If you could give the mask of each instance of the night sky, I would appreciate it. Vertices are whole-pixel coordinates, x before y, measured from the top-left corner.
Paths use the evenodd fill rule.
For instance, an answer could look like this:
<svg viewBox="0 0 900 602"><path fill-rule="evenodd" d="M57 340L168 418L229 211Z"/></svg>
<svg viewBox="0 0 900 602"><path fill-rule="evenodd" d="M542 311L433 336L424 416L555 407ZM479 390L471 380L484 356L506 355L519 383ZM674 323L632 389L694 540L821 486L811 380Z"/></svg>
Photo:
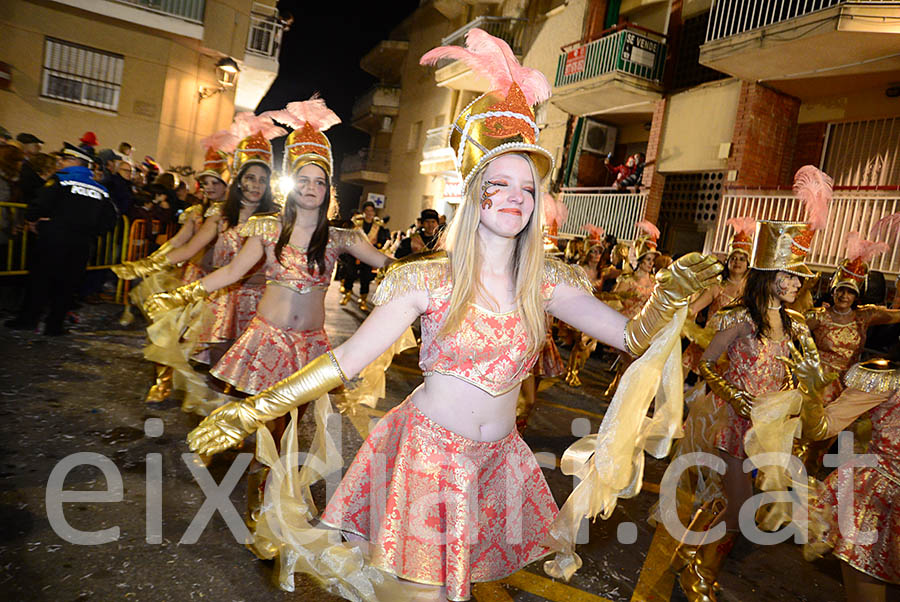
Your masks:
<svg viewBox="0 0 900 602"><path fill-rule="evenodd" d="M344 123L328 129L327 134L333 146L335 169L339 169L343 154L355 152L368 144L369 136L349 125L353 102L375 83L376 79L358 67L360 59L380 41L389 38L390 31L417 8L420 0L390 0L386 2L321 2L313 3L308 0L279 0L278 7L283 17L289 12L295 20L283 38L278 77L257 108L257 113L282 108L289 102L308 99L317 90ZM347 212L356 202L361 191L359 187L336 182L343 212ZM279 164L283 139L275 141Z"/></svg>

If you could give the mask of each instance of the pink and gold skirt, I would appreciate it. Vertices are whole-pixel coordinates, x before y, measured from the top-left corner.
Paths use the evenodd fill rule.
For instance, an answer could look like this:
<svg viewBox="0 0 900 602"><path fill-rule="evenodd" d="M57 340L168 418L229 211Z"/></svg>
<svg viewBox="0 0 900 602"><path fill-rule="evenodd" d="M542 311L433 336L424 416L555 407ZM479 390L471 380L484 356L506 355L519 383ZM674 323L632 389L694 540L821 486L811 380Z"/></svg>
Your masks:
<svg viewBox="0 0 900 602"><path fill-rule="evenodd" d="M250 394L257 394L291 375L308 363L331 349L325 330L294 330L277 327L257 314L240 336L210 371L213 376L232 385L235 389Z"/></svg>
<svg viewBox="0 0 900 602"><path fill-rule="evenodd" d="M322 515L323 524L364 537L371 542L371 564L406 580L433 585L446 585L449 600L468 600L472 583L502 579L550 552L541 544L558 509L534 456L515 429L506 437L493 443L470 440L431 421L408 399L385 415L370 433Z"/></svg>
<svg viewBox="0 0 900 602"><path fill-rule="evenodd" d="M727 419L723 427L716 435L714 444L716 448L723 451L736 458L743 459L747 458L744 448L744 440L745 436L752 425L750 420L738 415L731 406L731 405L718 397L714 395L714 400L717 408L726 413Z"/></svg>
<svg viewBox="0 0 900 602"><path fill-rule="evenodd" d="M838 469L831 473L825 481L823 490L812 505L810 514L813 518L811 544L820 553L830 548L833 554L858 570L878 579L895 584L900 584L900 480L888 473L883 468L855 467L852 472ZM841 498L848 498L852 492L852 507L849 499L839 499L839 481L845 481L846 494L842 493ZM845 508L849 519L841 525L839 519L839 508ZM843 533L841 527L852 528L852 533Z"/></svg>
<svg viewBox="0 0 900 602"><path fill-rule="evenodd" d="M219 294L212 297L210 302L214 318L207 339L201 342L214 343L227 342L237 339L247 327L255 315L258 304L265 290L265 286L253 285L232 285Z"/></svg>
<svg viewBox="0 0 900 602"><path fill-rule="evenodd" d="M551 335L548 334L544 344L538 356L535 366L535 374L540 377L545 378L556 378L564 375L566 371L566 367L561 357L558 349Z"/></svg>

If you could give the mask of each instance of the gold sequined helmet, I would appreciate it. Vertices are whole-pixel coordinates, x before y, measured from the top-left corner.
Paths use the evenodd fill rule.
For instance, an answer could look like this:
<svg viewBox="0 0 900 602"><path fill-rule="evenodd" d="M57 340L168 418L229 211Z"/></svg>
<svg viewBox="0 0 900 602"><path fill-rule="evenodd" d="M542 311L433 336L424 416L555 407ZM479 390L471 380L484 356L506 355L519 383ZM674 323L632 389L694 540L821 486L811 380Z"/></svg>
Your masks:
<svg viewBox="0 0 900 602"><path fill-rule="evenodd" d="M859 296L865 288L869 268L868 262L877 255L890 250L890 245L884 242L877 242L866 240L857 232L849 232L845 241L847 257L839 265L832 279L831 290L841 287L851 288Z"/></svg>
<svg viewBox="0 0 900 602"><path fill-rule="evenodd" d="M292 176L305 165L312 163L323 169L330 179L333 174L333 157L331 144L324 131L341 122L340 118L328 108L324 100L316 94L308 100L288 103L284 109L277 111L271 111L262 114L293 129L287 138L283 157L282 172Z"/></svg>
<svg viewBox="0 0 900 602"><path fill-rule="evenodd" d="M521 66L507 43L476 27L466 33L466 48L455 46L438 47L423 55L420 64L433 64L445 58L460 60L474 72L488 79L492 90L475 99L455 119L449 135L449 144L454 152L455 165L462 179L463 190L467 190L472 178L491 160L506 153L522 153L530 156L540 178L545 178L553 168L553 157L550 152L538 145L539 130L532 106L549 98L551 91L547 78L539 71Z"/></svg>
<svg viewBox="0 0 900 602"><path fill-rule="evenodd" d="M756 219L752 217L746 216L728 219L725 224L729 226L734 230L734 233L729 241L727 248L727 255L728 257L737 252L745 254L749 260L752 254L754 235L756 228Z"/></svg>
<svg viewBox="0 0 900 602"><path fill-rule="evenodd" d="M230 179L230 156L226 151L210 147L206 151L202 170L194 176L198 181L205 176L210 176L218 179L227 184Z"/></svg>
<svg viewBox="0 0 900 602"><path fill-rule="evenodd" d="M750 264L751 268L766 271L782 271L806 278L813 276L813 272L804 264L811 250L814 232L825 227L828 220L829 203L832 195L832 178L814 166L808 165L800 168L795 175L793 189L794 193L805 205L807 222L760 220L757 224Z"/></svg>
<svg viewBox="0 0 900 602"><path fill-rule="evenodd" d="M270 140L287 134L286 130L274 124L271 118L266 113L257 116L251 112L242 112L237 114L230 128L231 133L240 140L235 146L233 161L233 173L238 174L246 165L257 164L264 166L271 174L273 167L272 146Z"/></svg>
<svg viewBox="0 0 900 602"><path fill-rule="evenodd" d="M636 228L642 233L634 240L634 253L635 257L638 262L645 256L650 253L659 254L657 243L660 233L659 229L651 222L647 220L641 220L635 224Z"/></svg>

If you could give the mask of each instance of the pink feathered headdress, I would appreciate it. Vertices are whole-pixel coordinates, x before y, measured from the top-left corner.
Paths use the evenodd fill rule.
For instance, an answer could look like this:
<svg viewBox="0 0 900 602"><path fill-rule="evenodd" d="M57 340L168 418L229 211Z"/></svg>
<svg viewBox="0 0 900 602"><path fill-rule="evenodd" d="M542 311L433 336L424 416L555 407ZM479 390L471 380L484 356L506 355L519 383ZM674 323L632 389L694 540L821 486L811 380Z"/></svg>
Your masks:
<svg viewBox="0 0 900 602"><path fill-rule="evenodd" d="M455 46L443 46L434 49L421 56L420 65L433 65L442 59L460 60L472 71L488 79L492 90L505 94L515 83L520 88L528 104L533 105L548 99L551 94L551 87L546 77L538 70L522 66L506 42L478 28L473 28L466 33L466 48Z"/></svg>
<svg viewBox="0 0 900 602"><path fill-rule="evenodd" d="M337 124L341 123L341 119L326 105L325 101L316 92L309 100L289 102L284 109L265 112L261 116L268 117L277 122L295 129L301 128L307 122L314 130L322 132Z"/></svg>
<svg viewBox="0 0 900 602"><path fill-rule="evenodd" d="M552 234L561 226L564 224L568 216L568 207L562 201L558 200L552 195L548 193L544 193L543 198L543 214L545 223Z"/></svg>
<svg viewBox="0 0 900 602"><path fill-rule="evenodd" d="M258 116L250 111L246 111L237 113L232 124L229 129L238 141L260 132L268 141L287 134L287 131L274 123L270 117L264 114Z"/></svg>
<svg viewBox="0 0 900 602"><path fill-rule="evenodd" d="M833 191L833 179L813 165L807 165L800 168L796 173L794 178L793 191L796 196L804 202L809 226L812 231L823 229L827 225L829 206Z"/></svg>
<svg viewBox="0 0 900 602"><path fill-rule="evenodd" d="M230 130L220 130L201 140L200 143L203 148L208 150L211 149L221 151L228 153L232 152L235 148L240 139Z"/></svg>
<svg viewBox="0 0 900 602"><path fill-rule="evenodd" d="M642 231L643 231L646 236L653 241L657 241L660 235L660 232L656 225L651 222L647 220L642 220L636 223L636 227Z"/></svg>

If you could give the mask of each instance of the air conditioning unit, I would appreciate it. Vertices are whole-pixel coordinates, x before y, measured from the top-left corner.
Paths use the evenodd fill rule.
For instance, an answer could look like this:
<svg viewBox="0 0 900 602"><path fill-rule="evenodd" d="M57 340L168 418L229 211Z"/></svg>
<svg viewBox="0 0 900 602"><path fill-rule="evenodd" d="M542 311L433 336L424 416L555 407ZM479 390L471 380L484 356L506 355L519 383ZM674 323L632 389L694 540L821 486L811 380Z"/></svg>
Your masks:
<svg viewBox="0 0 900 602"><path fill-rule="evenodd" d="M581 150L602 155L606 155L614 151L617 133L618 128L587 119L584 121L581 139Z"/></svg>

